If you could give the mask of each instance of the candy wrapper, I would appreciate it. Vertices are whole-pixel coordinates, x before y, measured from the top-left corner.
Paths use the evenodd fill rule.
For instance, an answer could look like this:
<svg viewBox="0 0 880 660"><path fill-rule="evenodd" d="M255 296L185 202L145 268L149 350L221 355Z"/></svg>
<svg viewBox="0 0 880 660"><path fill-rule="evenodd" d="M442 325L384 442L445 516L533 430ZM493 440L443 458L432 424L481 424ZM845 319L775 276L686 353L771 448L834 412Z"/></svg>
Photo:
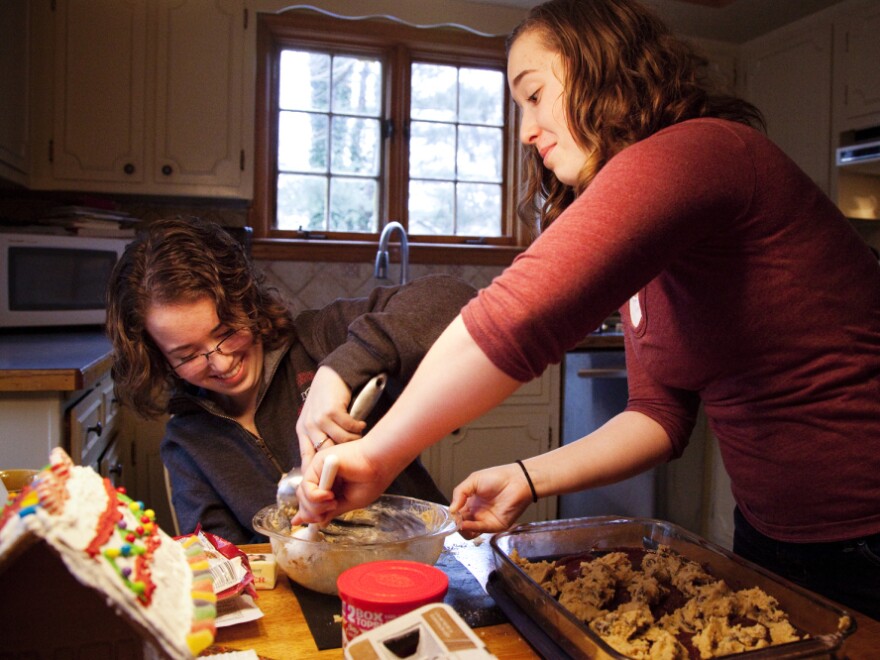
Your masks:
<svg viewBox="0 0 880 660"><path fill-rule="evenodd" d="M196 536L208 558L211 575L218 602L227 599L244 594L258 598L254 583L255 578L250 566L246 553L233 544L218 536L205 531L198 526L193 534L177 537L178 541L189 536Z"/></svg>

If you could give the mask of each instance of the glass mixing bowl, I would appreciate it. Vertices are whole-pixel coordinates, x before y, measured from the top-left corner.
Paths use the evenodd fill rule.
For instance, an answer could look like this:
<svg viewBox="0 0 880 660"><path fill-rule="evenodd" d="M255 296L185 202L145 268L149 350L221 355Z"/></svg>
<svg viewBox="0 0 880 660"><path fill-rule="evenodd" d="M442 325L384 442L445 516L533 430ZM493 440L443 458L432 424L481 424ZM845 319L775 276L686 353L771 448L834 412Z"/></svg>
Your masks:
<svg viewBox="0 0 880 660"><path fill-rule="evenodd" d="M306 540L293 536L301 528L291 528L287 515L275 504L263 508L253 518L253 529L269 537L277 563L289 578L306 587L322 593L337 594L336 579L344 570L366 562L391 559L416 561L433 566L441 554L446 537L459 530L460 516L451 514L448 507L421 499L395 495L382 495L377 501L367 507L347 513L334 520L320 532L318 540Z"/></svg>

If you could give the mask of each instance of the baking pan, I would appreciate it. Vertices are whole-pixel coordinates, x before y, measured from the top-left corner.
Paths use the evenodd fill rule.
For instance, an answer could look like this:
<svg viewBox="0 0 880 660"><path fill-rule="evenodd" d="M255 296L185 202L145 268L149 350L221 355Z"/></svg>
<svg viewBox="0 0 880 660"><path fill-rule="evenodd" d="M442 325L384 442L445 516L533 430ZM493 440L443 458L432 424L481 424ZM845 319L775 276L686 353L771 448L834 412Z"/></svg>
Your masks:
<svg viewBox="0 0 880 660"><path fill-rule="evenodd" d="M524 559L539 560L577 554L590 550L611 550L624 547L651 549L663 544L685 557L701 564L709 573L725 581L734 590L759 587L776 599L794 627L810 635L808 639L726 657L742 657L757 660L829 657L857 627L852 614L826 599L801 588L672 523L646 518L590 517L524 524L493 536L490 542L498 576L510 597L539 625L544 627L567 653L575 658L624 659L628 657L617 652L549 595L509 557L515 549Z"/></svg>

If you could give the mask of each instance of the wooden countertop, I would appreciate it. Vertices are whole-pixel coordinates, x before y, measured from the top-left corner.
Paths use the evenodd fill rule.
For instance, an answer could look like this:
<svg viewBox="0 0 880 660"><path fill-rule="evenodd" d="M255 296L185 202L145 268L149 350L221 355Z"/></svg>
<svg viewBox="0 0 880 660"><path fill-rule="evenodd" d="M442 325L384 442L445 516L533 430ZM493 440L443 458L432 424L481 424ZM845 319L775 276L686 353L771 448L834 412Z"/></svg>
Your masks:
<svg viewBox="0 0 880 660"><path fill-rule="evenodd" d="M111 366L111 345L101 329L74 331L36 331L0 334L0 392L76 391L90 386Z"/></svg>
<svg viewBox="0 0 880 660"><path fill-rule="evenodd" d="M342 649L317 650L297 599L291 590L287 578L281 572L275 589L259 591L257 603L265 615L257 621L219 629L215 644L228 650L253 650L264 659L281 660L307 658L344 658ZM505 624L475 628L474 632L484 641L489 651L501 659L540 658L512 624ZM495 568L487 535L480 537L479 542L468 542L456 533L447 540L447 550L469 569L484 587L489 574ZM857 630L844 643L840 658L858 659L876 657L880 644L880 622L863 615L856 615ZM272 552L269 544L242 546L247 552L258 553Z"/></svg>

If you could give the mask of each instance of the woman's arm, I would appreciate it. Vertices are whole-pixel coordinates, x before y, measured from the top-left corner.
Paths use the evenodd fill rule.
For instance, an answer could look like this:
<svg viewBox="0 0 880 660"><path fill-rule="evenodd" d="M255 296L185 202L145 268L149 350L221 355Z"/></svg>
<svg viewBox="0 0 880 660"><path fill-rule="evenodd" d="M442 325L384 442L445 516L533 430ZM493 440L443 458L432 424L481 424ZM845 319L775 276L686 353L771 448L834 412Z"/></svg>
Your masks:
<svg viewBox="0 0 880 660"><path fill-rule="evenodd" d="M576 442L547 453L524 460L523 464L538 497L563 494L610 484L633 476L668 460L672 453L672 446L666 433L657 422L639 412L622 412L592 433ZM462 533L467 539L482 533L503 531L513 525L534 498L523 468L514 463L474 472L455 488L450 508L461 511L463 520Z"/></svg>
<svg viewBox="0 0 880 660"><path fill-rule="evenodd" d="M391 409L362 440L319 452L306 469L304 482L299 491L300 513L294 522L313 521L369 504L384 491L393 478L425 449L459 427L483 414L503 401L521 385L492 364L469 334L461 318L457 316L425 356L408 385ZM334 492L319 490L317 485L324 458L331 452L341 459Z"/></svg>
<svg viewBox="0 0 880 660"><path fill-rule="evenodd" d="M366 426L347 414L352 394L372 377L380 373L388 374L393 388L401 391L432 344L476 291L464 281L450 276L435 275L420 278L402 286L375 288L367 298L337 300L322 309L301 314L296 319L297 334L306 351L320 364L296 427L304 464L314 454L313 445L330 437L333 444L358 439Z"/></svg>

